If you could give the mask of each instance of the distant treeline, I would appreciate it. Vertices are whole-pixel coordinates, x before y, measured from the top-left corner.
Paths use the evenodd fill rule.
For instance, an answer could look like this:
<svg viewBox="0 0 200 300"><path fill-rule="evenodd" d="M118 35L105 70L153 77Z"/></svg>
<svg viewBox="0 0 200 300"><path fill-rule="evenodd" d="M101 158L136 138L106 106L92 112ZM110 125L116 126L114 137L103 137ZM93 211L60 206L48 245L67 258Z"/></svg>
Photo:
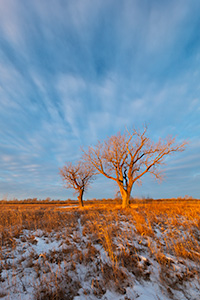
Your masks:
<svg viewBox="0 0 200 300"><path fill-rule="evenodd" d="M6 199L0 200L0 204L6 203L13 204L45 204L73 204L77 202L77 200L73 200L69 199L65 200L50 200L52 199L48 197L49 198L45 199L29 198L21 200L17 199L8 200Z"/></svg>
<svg viewBox="0 0 200 300"><path fill-rule="evenodd" d="M15 198L15 199L10 200L4 199L0 200L0 204L5 204L3 203L10 204L59 204L70 205L77 204L78 201L73 199L61 200L60 199L54 200L49 197L45 199L31 198L29 198L21 200ZM146 197L138 198L134 198L132 197L130 202L133 203L148 203L154 201L192 201L199 201L200 199L195 199L192 197L185 195L187 196L174 198L164 199L154 199L149 197L145 198ZM117 198L109 198L97 199L95 198L88 200L83 201L88 204L95 204L93 203L100 204L104 204L102 203L110 204L108 203L117 204L121 204L121 200L122 201L120 197L115 197Z"/></svg>
<svg viewBox="0 0 200 300"><path fill-rule="evenodd" d="M29 198L21 200L14 198L16 199L8 200L6 199L0 200L0 204L5 204L3 203L10 204L59 204L70 205L77 204L78 201L76 200L71 199L63 200L58 199L56 200L50 199L49 197L46 199ZM109 203L118 204L116 203L121 203L121 199L120 198L116 198L112 199L111 198L105 199L99 199L93 198L95 199L85 200L83 201L88 203L87 204L99 203L103 203L106 202L107 204Z"/></svg>

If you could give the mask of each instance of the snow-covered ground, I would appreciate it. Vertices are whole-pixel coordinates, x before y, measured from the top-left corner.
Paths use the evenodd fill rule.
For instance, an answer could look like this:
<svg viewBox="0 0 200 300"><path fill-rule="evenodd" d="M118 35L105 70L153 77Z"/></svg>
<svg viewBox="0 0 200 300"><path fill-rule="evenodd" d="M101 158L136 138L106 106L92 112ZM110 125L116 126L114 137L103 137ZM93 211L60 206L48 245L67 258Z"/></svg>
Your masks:
<svg viewBox="0 0 200 300"><path fill-rule="evenodd" d="M152 223L148 230L141 222L141 228L135 223L134 214L124 213L120 210L114 211L86 211L73 211L62 211L60 218L65 214L65 218L59 228L48 230L42 228L34 229L22 229L19 235L12 235L12 242L7 241L1 248L0 267L0 299L24 300L33 299L73 299L77 300L88 299L94 300L98 299L111 300L168 300L172 299L181 300L200 300L200 268L198 256L198 252L192 257L177 256L169 247L169 235L173 231L174 237L187 239L187 233L183 226L180 234L181 226L172 228L165 226L168 222L156 222L152 229Z"/></svg>
<svg viewBox="0 0 200 300"><path fill-rule="evenodd" d="M69 209L73 208L77 208L79 206L77 205L71 205L65 206L67 205L63 206L59 206L58 208L67 208Z"/></svg>

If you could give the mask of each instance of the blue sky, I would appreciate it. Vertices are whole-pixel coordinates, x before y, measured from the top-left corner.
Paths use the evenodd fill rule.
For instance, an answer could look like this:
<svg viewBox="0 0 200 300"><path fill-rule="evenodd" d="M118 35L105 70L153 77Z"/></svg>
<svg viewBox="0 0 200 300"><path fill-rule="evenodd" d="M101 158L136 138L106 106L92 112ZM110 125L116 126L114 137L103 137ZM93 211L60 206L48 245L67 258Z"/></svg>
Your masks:
<svg viewBox="0 0 200 300"><path fill-rule="evenodd" d="M165 179L160 185L147 174L143 180L143 185L133 189L133 196L162 198L189 195L200 199L200 41L200 0L143 1L79 0L74 1L60 0L0 0L0 198L19 199L31 197L59 199L73 198L73 190L65 190L58 170L68 161L75 162L81 155L80 146L86 147L127 128L142 127L144 123L148 124L149 136L156 141L159 137L163 138L170 134L177 137L178 143L185 139L189 141L186 151L169 157L163 169L165 173ZM117 188L112 182L100 176L87 193L84 199L111 197L115 195Z"/></svg>

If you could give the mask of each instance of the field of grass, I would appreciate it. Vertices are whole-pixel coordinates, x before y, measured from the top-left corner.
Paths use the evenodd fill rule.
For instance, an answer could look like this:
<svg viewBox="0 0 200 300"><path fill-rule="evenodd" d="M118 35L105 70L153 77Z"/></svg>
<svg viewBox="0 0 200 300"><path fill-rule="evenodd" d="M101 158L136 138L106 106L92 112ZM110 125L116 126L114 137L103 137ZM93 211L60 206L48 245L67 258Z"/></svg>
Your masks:
<svg viewBox="0 0 200 300"><path fill-rule="evenodd" d="M163 201L135 201L130 209L122 210L118 202L88 202L82 210L75 206L70 208L59 204L20 204L4 202L0 204L0 299L33 299L37 300L56 299L77 299L132 300L136 299L143 300L183 299L184 300L200 300L200 200Z"/></svg>

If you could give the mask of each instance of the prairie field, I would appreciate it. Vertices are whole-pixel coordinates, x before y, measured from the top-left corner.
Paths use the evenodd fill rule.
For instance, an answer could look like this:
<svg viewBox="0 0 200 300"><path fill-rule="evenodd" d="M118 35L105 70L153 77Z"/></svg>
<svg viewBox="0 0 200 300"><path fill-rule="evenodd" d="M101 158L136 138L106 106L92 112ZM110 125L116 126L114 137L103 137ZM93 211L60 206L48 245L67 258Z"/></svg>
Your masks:
<svg viewBox="0 0 200 300"><path fill-rule="evenodd" d="M70 205L41 203L29 204L2 202L0 206L0 299L30 299L41 300L52 299L59 300L72 299L79 300L83 299L126 300L166 300L170 299L179 300L200 300L200 200L183 200L135 201L129 209L123 210L118 202L107 201L101 202L96 201L85 202L84 208L80 209L74 203Z"/></svg>

